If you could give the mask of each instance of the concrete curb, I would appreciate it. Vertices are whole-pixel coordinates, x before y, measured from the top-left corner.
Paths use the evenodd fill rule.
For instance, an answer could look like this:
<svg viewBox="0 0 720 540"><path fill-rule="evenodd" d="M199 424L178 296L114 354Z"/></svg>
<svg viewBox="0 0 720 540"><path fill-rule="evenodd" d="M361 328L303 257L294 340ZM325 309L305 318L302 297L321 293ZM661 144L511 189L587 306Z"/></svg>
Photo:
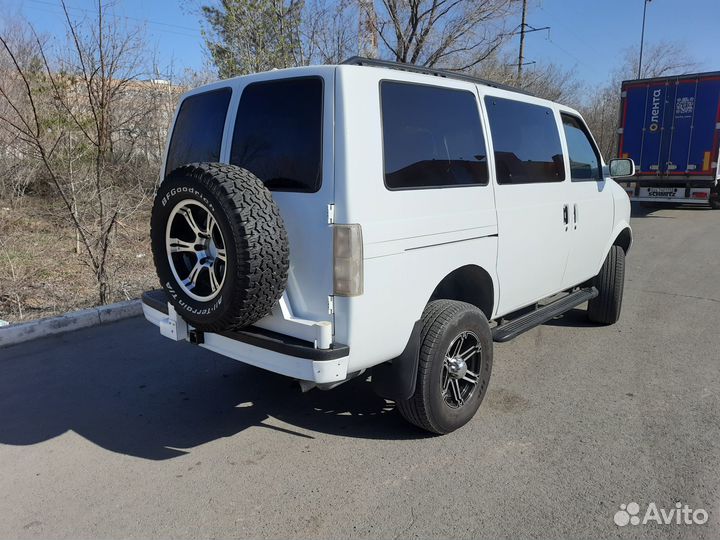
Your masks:
<svg viewBox="0 0 720 540"><path fill-rule="evenodd" d="M39 338L103 324L139 315L142 313L141 301L137 299L118 303L101 306L64 314L60 316L48 318L0 327L0 348L21 343Z"/></svg>

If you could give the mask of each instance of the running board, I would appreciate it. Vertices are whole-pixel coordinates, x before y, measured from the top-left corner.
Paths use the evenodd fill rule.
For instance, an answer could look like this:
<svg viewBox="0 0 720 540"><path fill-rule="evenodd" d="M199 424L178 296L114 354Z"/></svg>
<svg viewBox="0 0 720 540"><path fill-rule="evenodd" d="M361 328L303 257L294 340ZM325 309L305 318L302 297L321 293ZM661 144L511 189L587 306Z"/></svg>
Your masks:
<svg viewBox="0 0 720 540"><path fill-rule="evenodd" d="M598 295L598 290L594 287L581 289L549 304L501 325L496 326L493 330L493 340L497 342L506 342L531 329L548 321L557 316L562 314L587 301L594 298Z"/></svg>

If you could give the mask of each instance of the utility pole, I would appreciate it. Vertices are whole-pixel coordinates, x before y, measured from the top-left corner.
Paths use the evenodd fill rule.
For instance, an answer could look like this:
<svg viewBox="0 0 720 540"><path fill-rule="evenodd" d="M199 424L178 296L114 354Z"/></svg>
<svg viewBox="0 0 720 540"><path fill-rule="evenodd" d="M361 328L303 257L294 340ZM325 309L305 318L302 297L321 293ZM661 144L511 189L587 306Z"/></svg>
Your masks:
<svg viewBox="0 0 720 540"><path fill-rule="evenodd" d="M519 81L522 76L522 68L524 61L524 42L525 38L526 22L527 0L523 0L522 13L522 18L520 28L520 41L518 62L517 69L517 77Z"/></svg>
<svg viewBox="0 0 720 540"><path fill-rule="evenodd" d="M641 35L640 50L638 70L637 77L639 80L641 77L641 73L643 52L644 38L645 29L646 13L648 3L652 0L643 0L644 5Z"/></svg>
<svg viewBox="0 0 720 540"><path fill-rule="evenodd" d="M525 34L544 30L548 30L548 38L550 27L548 26L537 28L527 23L527 0L523 0L522 11L522 19L521 24L516 27L509 35L520 34L520 44L517 64L509 64L512 66L517 66L517 77L519 81L522 77L523 66L526 65L535 64L535 61L525 62Z"/></svg>

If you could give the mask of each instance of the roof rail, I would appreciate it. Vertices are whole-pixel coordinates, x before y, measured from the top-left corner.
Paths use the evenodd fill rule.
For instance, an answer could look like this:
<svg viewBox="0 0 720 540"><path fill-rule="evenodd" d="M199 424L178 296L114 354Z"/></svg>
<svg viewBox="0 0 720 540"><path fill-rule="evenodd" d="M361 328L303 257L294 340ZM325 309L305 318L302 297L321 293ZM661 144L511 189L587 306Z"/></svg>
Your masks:
<svg viewBox="0 0 720 540"><path fill-rule="evenodd" d="M474 83L519 93L536 97L531 92L511 86L475 77L461 73L445 70L431 68L404 63L376 59L372 59L358 56L354 56L343 61L342 65L351 65L379 67L423 74L452 79L460 80Z"/></svg>

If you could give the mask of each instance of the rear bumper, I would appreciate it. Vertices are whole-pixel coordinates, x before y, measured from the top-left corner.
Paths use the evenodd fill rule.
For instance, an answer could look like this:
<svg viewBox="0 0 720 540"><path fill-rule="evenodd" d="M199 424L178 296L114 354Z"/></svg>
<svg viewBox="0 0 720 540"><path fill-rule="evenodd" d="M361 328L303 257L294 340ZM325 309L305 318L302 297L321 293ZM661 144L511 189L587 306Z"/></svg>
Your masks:
<svg viewBox="0 0 720 540"><path fill-rule="evenodd" d="M319 384L340 382L346 378L350 350L348 346L340 344L333 344L327 349L315 348L312 343L256 327L250 327L242 330L215 333L190 330L186 337L179 332L180 338L175 340L192 342L201 347L245 363L294 378L314 382ZM169 307L164 290L148 291L142 295L143 312L147 320L160 328L176 315Z"/></svg>
<svg viewBox="0 0 720 540"><path fill-rule="evenodd" d="M644 202L662 202L680 204L690 204L701 205L708 204L714 184L702 183L698 185L686 185L676 184L668 186L658 183L651 184L641 183L628 183L623 186L631 201Z"/></svg>

